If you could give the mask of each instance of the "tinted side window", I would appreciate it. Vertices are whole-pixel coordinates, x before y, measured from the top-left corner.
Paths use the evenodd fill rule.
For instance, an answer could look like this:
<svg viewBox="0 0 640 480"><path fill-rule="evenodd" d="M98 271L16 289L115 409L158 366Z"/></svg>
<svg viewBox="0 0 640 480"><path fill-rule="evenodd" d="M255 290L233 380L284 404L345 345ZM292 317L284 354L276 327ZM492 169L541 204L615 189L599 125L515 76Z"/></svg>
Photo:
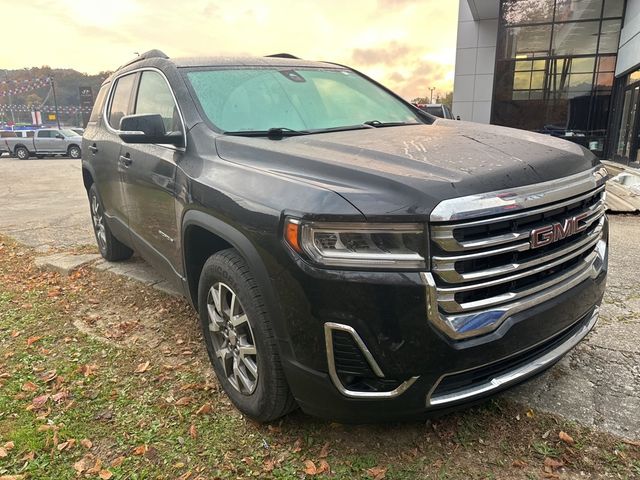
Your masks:
<svg viewBox="0 0 640 480"><path fill-rule="evenodd" d="M154 71L143 71L139 86L135 109L135 114L161 114L165 125L166 132L181 131L181 124L179 114L168 85L164 78L158 73Z"/></svg>
<svg viewBox="0 0 640 480"><path fill-rule="evenodd" d="M34 137L35 133L34 131L27 131L26 136L26 137L30 138Z"/></svg>
<svg viewBox="0 0 640 480"><path fill-rule="evenodd" d="M109 84L104 84L100 89L97 96L92 109L90 117L89 122L97 122L103 109L105 98L108 92Z"/></svg>
<svg viewBox="0 0 640 480"><path fill-rule="evenodd" d="M129 102L135 78L134 73L118 79L112 97L108 117L110 126L115 129L119 129L120 121L123 116L130 114L129 107Z"/></svg>
<svg viewBox="0 0 640 480"><path fill-rule="evenodd" d="M39 131L37 137L40 138L49 138L53 137L53 132L48 130L43 130L45 131Z"/></svg>

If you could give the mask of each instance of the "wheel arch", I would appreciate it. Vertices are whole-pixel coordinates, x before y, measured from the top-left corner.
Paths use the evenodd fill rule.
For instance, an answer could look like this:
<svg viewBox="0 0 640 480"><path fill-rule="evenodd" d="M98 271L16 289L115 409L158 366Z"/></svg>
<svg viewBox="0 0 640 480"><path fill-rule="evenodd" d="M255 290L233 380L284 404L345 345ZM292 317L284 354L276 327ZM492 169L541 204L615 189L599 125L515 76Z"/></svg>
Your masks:
<svg viewBox="0 0 640 480"><path fill-rule="evenodd" d="M229 248L234 248L245 260L264 292L269 302L269 307L274 307L274 293L271 289L268 272L260 255L251 241L240 231L210 214L197 210L189 210L184 214L182 224L183 259L189 297L197 309L198 285L200 273L207 258L219 251ZM202 240L210 240L202 250ZM201 248L200 252L195 250Z"/></svg>
<svg viewBox="0 0 640 480"><path fill-rule="evenodd" d="M82 168L82 172L83 184L85 188L86 191L88 192L91 187L92 184L95 183L94 176L92 170L87 164L83 162Z"/></svg>

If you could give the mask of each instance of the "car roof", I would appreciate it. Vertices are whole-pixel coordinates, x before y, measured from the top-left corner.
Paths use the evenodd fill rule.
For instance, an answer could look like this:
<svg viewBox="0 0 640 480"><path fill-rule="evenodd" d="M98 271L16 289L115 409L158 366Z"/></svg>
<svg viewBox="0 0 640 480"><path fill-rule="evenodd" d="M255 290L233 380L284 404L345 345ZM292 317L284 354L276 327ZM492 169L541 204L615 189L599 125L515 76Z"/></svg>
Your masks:
<svg viewBox="0 0 640 480"><path fill-rule="evenodd" d="M200 57L191 57L173 58L168 60L178 67L204 67L227 66L247 66L262 67L266 66L281 67L294 67L337 68L336 64L325 62L319 62L293 58L271 57L213 56L207 57L204 56Z"/></svg>

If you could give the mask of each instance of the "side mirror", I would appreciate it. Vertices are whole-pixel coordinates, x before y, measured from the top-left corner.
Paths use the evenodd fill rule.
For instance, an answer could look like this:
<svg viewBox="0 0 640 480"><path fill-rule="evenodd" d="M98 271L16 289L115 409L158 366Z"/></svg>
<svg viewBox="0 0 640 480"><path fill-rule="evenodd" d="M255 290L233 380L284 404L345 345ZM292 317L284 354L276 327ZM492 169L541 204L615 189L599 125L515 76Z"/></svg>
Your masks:
<svg viewBox="0 0 640 480"><path fill-rule="evenodd" d="M166 132L163 119L160 114L136 114L122 117L120 121L120 130L118 133L119 137L126 143L153 144L169 144L181 147L185 145L182 132Z"/></svg>

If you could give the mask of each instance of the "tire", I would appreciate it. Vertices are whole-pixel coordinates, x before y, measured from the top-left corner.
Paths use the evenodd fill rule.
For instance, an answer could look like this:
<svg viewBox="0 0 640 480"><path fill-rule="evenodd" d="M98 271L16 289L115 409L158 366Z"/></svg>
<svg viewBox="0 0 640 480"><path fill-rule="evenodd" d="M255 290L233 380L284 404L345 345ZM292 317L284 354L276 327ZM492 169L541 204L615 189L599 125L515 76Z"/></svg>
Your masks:
<svg viewBox="0 0 640 480"><path fill-rule="evenodd" d="M77 159L81 158L81 148L76 145L71 145L68 149L68 156L73 159Z"/></svg>
<svg viewBox="0 0 640 480"><path fill-rule="evenodd" d="M30 155L29 151L24 147L20 146L15 149L14 154L17 158L21 160L25 160L29 159Z"/></svg>
<svg viewBox="0 0 640 480"><path fill-rule="evenodd" d="M133 254L133 250L118 240L111 232L105 218L101 200L95 184L92 184L88 193L89 197L91 217L96 241L102 257L108 261L119 261L129 259Z"/></svg>
<svg viewBox="0 0 640 480"><path fill-rule="evenodd" d="M233 248L215 253L206 261L199 280L198 303L200 320L208 354L219 382L233 403L242 413L259 422L269 422L286 415L296 407L283 371L269 313L266 307L259 287L244 259ZM232 316L236 320L235 327L230 320ZM230 301L234 294L236 301ZM221 357L226 358L224 365Z"/></svg>

